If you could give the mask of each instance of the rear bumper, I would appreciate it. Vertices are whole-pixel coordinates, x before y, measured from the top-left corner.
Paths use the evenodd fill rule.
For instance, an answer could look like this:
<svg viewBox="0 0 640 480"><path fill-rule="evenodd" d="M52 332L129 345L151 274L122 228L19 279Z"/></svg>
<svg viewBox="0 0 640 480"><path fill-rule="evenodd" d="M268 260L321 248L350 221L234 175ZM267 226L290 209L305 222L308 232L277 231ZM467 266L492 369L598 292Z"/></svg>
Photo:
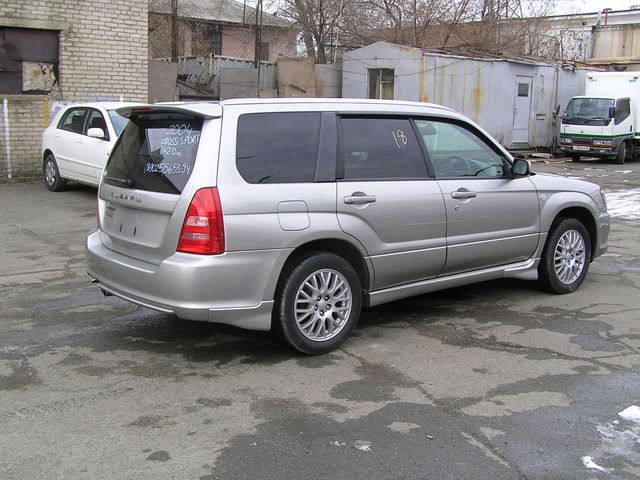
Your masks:
<svg viewBox="0 0 640 480"><path fill-rule="evenodd" d="M105 247L98 232L89 234L86 241L88 273L94 283L107 292L137 304L163 312L172 313L183 319L217 322L255 330L269 330L271 325L271 313L273 305L273 291L282 265L288 254L288 250L266 250L242 252L230 252L214 256L205 256L176 253L157 265L126 256Z"/></svg>

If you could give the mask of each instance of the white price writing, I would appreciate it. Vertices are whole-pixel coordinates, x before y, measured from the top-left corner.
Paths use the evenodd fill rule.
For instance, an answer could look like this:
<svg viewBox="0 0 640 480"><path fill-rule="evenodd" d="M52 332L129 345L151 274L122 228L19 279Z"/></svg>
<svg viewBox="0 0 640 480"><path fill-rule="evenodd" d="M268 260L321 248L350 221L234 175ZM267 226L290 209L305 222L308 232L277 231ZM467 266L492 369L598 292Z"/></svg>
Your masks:
<svg viewBox="0 0 640 480"><path fill-rule="evenodd" d="M174 125L170 125L167 131L167 135L174 136L191 135L192 131L192 126L189 124L176 124Z"/></svg>
<svg viewBox="0 0 640 480"><path fill-rule="evenodd" d="M190 174L191 164L187 163L176 163L178 162L156 164L152 162L147 162L144 169L145 173L160 173L164 175Z"/></svg>

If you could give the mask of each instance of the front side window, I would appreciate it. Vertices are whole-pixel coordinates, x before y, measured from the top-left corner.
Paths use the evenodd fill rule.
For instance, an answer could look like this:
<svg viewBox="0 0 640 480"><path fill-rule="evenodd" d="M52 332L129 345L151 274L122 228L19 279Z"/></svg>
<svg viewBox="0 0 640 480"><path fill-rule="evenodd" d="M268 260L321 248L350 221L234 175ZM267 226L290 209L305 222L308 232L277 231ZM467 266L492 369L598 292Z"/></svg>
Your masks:
<svg viewBox="0 0 640 480"><path fill-rule="evenodd" d="M615 111L615 119L614 121L615 125L622 123L625 119L629 117L630 113L630 103L629 99L618 100Z"/></svg>
<svg viewBox="0 0 640 480"><path fill-rule="evenodd" d="M394 100L394 69L377 68L368 70L369 84L369 99L381 99Z"/></svg>
<svg viewBox="0 0 640 480"><path fill-rule="evenodd" d="M66 112L61 119L58 125L58 128L72 132L82 134L83 132L84 126L87 110L83 108L74 108L76 109L71 109Z"/></svg>
<svg viewBox="0 0 640 480"><path fill-rule="evenodd" d="M243 179L249 183L305 183L314 182L318 152L321 114L316 112L282 112L280 113L261 113L240 115L238 122L236 153L236 166Z"/></svg>
<svg viewBox="0 0 640 480"><path fill-rule="evenodd" d="M425 162L411 124L408 119L389 118L352 118L346 117L341 119L341 129L342 157L345 180L402 179L425 178L427 174Z"/></svg>
<svg viewBox="0 0 640 480"><path fill-rule="evenodd" d="M505 177L503 158L492 149L473 132L457 124L440 121L424 120L416 120L416 125L424 143L437 178L458 177Z"/></svg>
<svg viewBox="0 0 640 480"><path fill-rule="evenodd" d="M105 135L104 139L107 140L109 139L109 135L106 122L102 114L98 110L92 109L89 113L88 119L86 123L85 135L89 128L101 128Z"/></svg>

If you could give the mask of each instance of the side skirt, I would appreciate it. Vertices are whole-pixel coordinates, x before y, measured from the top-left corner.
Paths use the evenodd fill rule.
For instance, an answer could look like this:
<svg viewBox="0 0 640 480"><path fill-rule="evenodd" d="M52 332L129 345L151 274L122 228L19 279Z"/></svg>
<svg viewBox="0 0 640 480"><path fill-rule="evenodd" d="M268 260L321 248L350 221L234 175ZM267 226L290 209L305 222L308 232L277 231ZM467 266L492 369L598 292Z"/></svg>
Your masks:
<svg viewBox="0 0 640 480"><path fill-rule="evenodd" d="M414 283L392 287L385 289L369 293L369 306L373 306L413 296L484 281L502 278L516 278L528 280L533 280L537 279L537 269L540 259L534 258L526 261L508 265L504 265L481 270L432 279Z"/></svg>

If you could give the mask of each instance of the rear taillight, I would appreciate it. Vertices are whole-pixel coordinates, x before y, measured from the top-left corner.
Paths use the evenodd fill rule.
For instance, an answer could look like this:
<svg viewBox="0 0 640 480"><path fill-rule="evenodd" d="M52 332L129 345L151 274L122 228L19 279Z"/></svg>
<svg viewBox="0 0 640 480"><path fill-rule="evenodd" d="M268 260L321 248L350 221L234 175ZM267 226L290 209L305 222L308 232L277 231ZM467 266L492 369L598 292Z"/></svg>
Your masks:
<svg viewBox="0 0 640 480"><path fill-rule="evenodd" d="M197 191L190 204L184 221L177 248L177 252L207 255L222 254L225 250L223 215L219 196L217 188L204 188Z"/></svg>

